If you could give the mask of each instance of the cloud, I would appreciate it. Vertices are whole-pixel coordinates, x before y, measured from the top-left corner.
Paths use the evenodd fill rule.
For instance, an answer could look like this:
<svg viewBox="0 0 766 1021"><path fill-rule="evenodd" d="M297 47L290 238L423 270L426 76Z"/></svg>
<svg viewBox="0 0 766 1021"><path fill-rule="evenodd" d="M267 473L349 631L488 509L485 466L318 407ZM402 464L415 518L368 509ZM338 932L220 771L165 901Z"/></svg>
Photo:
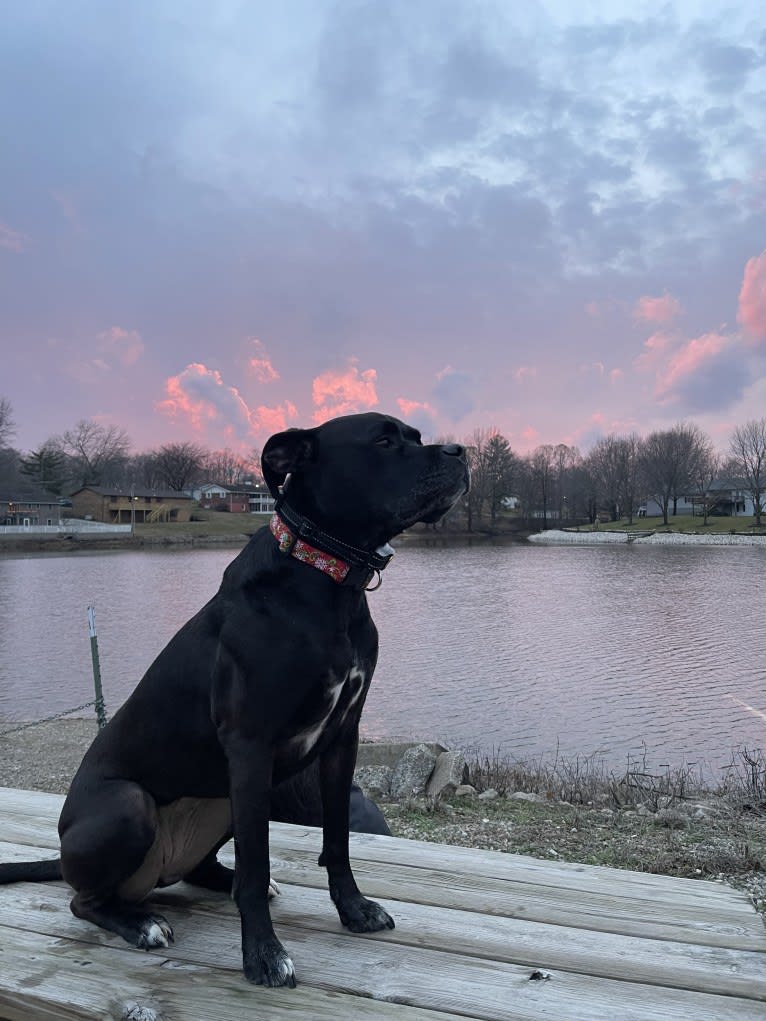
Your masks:
<svg viewBox="0 0 766 1021"><path fill-rule="evenodd" d="M655 396L661 404L682 404L685 411L700 412L724 409L741 397L750 380L750 374L736 336L710 332L682 343L659 368L656 374Z"/></svg>
<svg viewBox="0 0 766 1021"><path fill-rule="evenodd" d="M533 366L519 366L513 373L513 377L517 382L522 383L526 381L537 377L537 368Z"/></svg>
<svg viewBox="0 0 766 1021"><path fill-rule="evenodd" d="M642 296L636 304L633 314L635 319L651 322L657 324L668 324L683 311L681 304L675 297L667 293L660 297Z"/></svg>
<svg viewBox="0 0 766 1021"><path fill-rule="evenodd" d="M368 369L360 372L353 359L346 371L328 370L315 377L312 383L312 397L316 410L313 416L313 421L318 424L336 416L368 410L379 403L375 385L377 378L376 369Z"/></svg>
<svg viewBox="0 0 766 1021"><path fill-rule="evenodd" d="M749 259L745 267L743 281L739 296L739 304L737 316L737 320L745 329L752 339L751 343L755 344L766 339L766 250L759 255Z"/></svg>
<svg viewBox="0 0 766 1021"><path fill-rule="evenodd" d="M422 402L401 397L395 399L404 420L422 433L433 434L437 412L428 402Z"/></svg>
<svg viewBox="0 0 766 1021"><path fill-rule="evenodd" d="M113 326L98 335L99 347L101 352L106 358L123 366L129 366L136 363L146 348L140 334L134 330L126 330L118 326Z"/></svg>
<svg viewBox="0 0 766 1021"><path fill-rule="evenodd" d="M268 435L283 431L288 428L290 420L298 418L298 410L292 402L286 400L282 405L274 407L258 406L251 414L251 425L254 431Z"/></svg>
<svg viewBox="0 0 766 1021"><path fill-rule="evenodd" d="M102 386L122 369L133 367L138 361L146 348L138 331L124 329L118 326L113 326L97 334L95 341L89 340L87 344L78 345L87 350L91 357L83 358L78 354L73 354L63 367L67 374L81 383L88 385L98 384ZM74 344L66 347L74 348Z"/></svg>
<svg viewBox="0 0 766 1021"><path fill-rule="evenodd" d="M157 410L171 418L185 418L194 429L201 431L207 421L221 420L228 425L247 431L251 429L250 410L236 388L225 384L219 371L211 369L200 363L191 363L179 374L168 379L165 384L166 398L155 405Z"/></svg>
<svg viewBox="0 0 766 1021"><path fill-rule="evenodd" d="M29 240L25 235L20 232L15 230L4 223L0 221L0 247L18 253L23 252L27 246Z"/></svg>
<svg viewBox="0 0 766 1021"><path fill-rule="evenodd" d="M475 406L475 402L473 394L474 384L472 377L466 373L458 371L448 365L437 374L437 381L432 390L432 396L438 411L452 421L457 421L472 411Z"/></svg>
<svg viewBox="0 0 766 1021"><path fill-rule="evenodd" d="M265 383L270 383L279 380L280 376L274 367L263 344L260 340L253 338L251 342L256 354L248 360L248 371L255 377L258 382Z"/></svg>
<svg viewBox="0 0 766 1021"><path fill-rule="evenodd" d="M649 371L656 370L672 349L677 341L673 335L662 331L657 331L644 342L644 352L636 357L633 363L635 368L640 371Z"/></svg>

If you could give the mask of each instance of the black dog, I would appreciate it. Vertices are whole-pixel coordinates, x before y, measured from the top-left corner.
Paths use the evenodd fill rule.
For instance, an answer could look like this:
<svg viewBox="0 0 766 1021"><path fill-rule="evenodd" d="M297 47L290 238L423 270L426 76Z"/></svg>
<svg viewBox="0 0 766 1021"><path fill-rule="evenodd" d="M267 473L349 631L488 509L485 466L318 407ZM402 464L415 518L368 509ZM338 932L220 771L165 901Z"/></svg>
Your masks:
<svg viewBox="0 0 766 1021"><path fill-rule="evenodd" d="M173 936L167 920L139 905L155 888L182 879L209 889L232 891L241 915L243 965L246 978L261 985L295 985L293 963L273 931L268 904L269 872L268 828L271 790L318 759L324 846L318 863L327 868L330 894L343 924L353 932L372 932L395 925L385 909L360 894L349 864L349 794L354 770L360 716L377 658L377 632L369 613L365 591L391 558L389 540L414 522L436 522L468 488L464 449L455 444L422 446L418 432L394 418L372 413L339 418L309 430L289 430L271 437L261 456L265 478L275 496L283 485L271 526L260 529L225 572L219 592L168 644L111 722L98 734L74 778L60 818L61 872L74 891L72 913L120 935L137 947L166 946ZM52 864L1 866L0 881L52 877ZM233 872L217 862L216 852L233 834L236 866Z"/></svg>

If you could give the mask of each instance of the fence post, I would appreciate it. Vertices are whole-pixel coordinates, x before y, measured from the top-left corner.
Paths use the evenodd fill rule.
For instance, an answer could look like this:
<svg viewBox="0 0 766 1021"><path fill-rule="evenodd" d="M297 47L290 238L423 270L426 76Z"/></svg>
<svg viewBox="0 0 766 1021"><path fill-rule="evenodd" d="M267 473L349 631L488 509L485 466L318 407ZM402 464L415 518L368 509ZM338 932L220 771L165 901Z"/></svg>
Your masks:
<svg viewBox="0 0 766 1021"><path fill-rule="evenodd" d="M102 689L95 616L95 610L93 606L89 606L87 611L89 627L91 652L95 693L95 706L99 729L106 725L107 721Z"/></svg>

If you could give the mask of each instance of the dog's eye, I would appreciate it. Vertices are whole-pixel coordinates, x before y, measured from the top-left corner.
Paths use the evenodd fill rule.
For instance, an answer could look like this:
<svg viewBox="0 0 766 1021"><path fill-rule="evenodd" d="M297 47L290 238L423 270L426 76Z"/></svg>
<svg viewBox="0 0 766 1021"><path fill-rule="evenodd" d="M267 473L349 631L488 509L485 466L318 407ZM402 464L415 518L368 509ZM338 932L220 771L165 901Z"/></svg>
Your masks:
<svg viewBox="0 0 766 1021"><path fill-rule="evenodd" d="M376 445L387 448L393 446L393 440L389 436L384 436L376 439Z"/></svg>

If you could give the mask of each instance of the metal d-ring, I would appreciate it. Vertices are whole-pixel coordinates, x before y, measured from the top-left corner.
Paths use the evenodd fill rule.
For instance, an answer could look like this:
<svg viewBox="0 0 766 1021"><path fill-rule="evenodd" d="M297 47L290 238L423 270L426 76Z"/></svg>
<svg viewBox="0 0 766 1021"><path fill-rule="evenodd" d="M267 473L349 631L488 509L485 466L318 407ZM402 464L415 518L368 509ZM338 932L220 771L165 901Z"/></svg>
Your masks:
<svg viewBox="0 0 766 1021"><path fill-rule="evenodd" d="M381 587L382 583L382 578L381 571L375 568L374 572L377 576L377 583L371 586L366 586L364 591L371 592L375 591Z"/></svg>

